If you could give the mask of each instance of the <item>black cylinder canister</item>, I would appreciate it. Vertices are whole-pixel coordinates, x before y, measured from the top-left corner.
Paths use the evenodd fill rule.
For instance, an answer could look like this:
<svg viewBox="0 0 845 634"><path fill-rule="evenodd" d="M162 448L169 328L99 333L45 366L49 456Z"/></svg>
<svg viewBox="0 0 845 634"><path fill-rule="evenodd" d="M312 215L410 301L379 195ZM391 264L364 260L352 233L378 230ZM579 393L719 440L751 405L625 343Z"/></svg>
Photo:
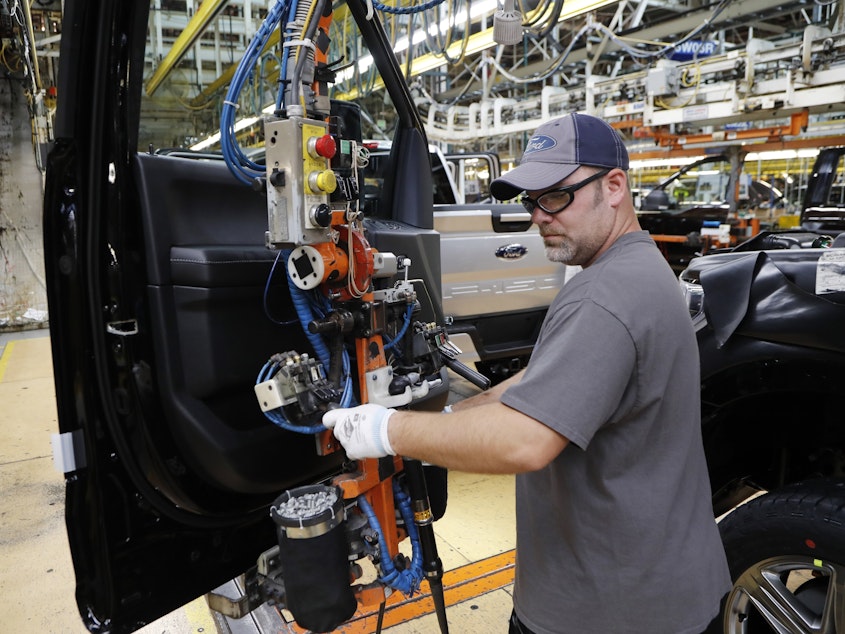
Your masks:
<svg viewBox="0 0 845 634"><path fill-rule="evenodd" d="M342 491L337 486L311 485L287 491L277 498L270 509L271 518L276 522L287 607L299 626L317 632L329 632L352 617L358 605L351 586L347 545L342 524L345 518Z"/></svg>

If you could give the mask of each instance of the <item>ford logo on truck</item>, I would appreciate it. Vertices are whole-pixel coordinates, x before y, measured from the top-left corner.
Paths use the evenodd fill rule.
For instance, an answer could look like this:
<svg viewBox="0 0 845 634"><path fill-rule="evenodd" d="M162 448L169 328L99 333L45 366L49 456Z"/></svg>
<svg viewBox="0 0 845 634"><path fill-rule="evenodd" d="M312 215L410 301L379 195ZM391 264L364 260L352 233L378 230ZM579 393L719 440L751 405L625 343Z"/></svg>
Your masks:
<svg viewBox="0 0 845 634"><path fill-rule="evenodd" d="M495 254L497 258L505 260L518 260L524 257L528 251L526 247L517 243L500 246L496 251Z"/></svg>

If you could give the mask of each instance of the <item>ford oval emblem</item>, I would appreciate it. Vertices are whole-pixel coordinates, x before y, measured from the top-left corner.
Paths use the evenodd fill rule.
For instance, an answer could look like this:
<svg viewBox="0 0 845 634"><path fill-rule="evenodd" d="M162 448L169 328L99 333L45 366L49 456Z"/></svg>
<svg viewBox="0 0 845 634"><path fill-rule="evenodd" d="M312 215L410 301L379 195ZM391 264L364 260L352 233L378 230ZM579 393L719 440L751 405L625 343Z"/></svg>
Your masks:
<svg viewBox="0 0 845 634"><path fill-rule="evenodd" d="M553 148L557 145L556 141L553 137L546 135L535 135L529 139L529 140L524 151L524 156L538 151L549 150Z"/></svg>
<svg viewBox="0 0 845 634"><path fill-rule="evenodd" d="M514 243L499 247L495 254L497 258L505 260L517 260L523 258L527 253L527 248L519 243Z"/></svg>

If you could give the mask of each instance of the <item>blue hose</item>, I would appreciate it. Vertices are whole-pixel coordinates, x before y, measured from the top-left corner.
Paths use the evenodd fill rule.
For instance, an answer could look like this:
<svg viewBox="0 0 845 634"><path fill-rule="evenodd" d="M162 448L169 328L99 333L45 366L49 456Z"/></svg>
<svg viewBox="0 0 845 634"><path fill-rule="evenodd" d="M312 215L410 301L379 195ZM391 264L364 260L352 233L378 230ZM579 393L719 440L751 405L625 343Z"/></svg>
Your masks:
<svg viewBox="0 0 845 634"><path fill-rule="evenodd" d="M282 63L280 67L279 82L279 88L276 101L276 109L281 110L284 106L287 78L287 71L291 48L289 47L283 47L282 56ZM298 7L298 0L292 0L288 15L295 15ZM284 36L285 42L296 34L289 33L285 29Z"/></svg>
<svg viewBox="0 0 845 634"><path fill-rule="evenodd" d="M272 32L281 20L288 8L288 3L284 0L279 0L271 9L258 31L251 41L233 76L221 110L220 141L224 159L231 172L243 183L250 185L254 178L264 175L264 167L249 159L239 147L235 134L234 126L239 97L244 85L251 75L254 66L259 58L264 47Z"/></svg>
<svg viewBox="0 0 845 634"><path fill-rule="evenodd" d="M375 0L373 3L374 8L382 12L395 14L406 15L423 12L445 1L443 0L430 0L421 5L412 7L398 7L386 5Z"/></svg>
<svg viewBox="0 0 845 634"><path fill-rule="evenodd" d="M309 331L306 325L312 321L314 316L310 302L306 292L296 286L288 274L288 283L293 304L306 335L320 361L325 367L329 367L330 361L330 354L328 348L320 335Z"/></svg>
<svg viewBox="0 0 845 634"><path fill-rule="evenodd" d="M405 334L411 322L411 318L414 306L413 304L409 304L406 309L403 320L403 324L399 331L394 338L384 345L384 349L387 350L396 346Z"/></svg>
<svg viewBox="0 0 845 634"><path fill-rule="evenodd" d="M381 555L381 567L383 574L379 579L380 582L409 596L418 590L423 575L421 563L421 551L417 529L413 521L413 516L410 506L410 498L405 494L406 502L399 501L399 507L406 525L406 529L411 540L413 553L411 567L401 571L396 569L388 551L381 526L371 506L364 495L360 495L357 499L359 506L364 513L371 527L377 533ZM399 487L394 481L394 494ZM410 525L406 517L406 512L410 517ZM406 511L402 510L403 505L407 507Z"/></svg>
<svg viewBox="0 0 845 634"><path fill-rule="evenodd" d="M332 310L327 298L314 292L308 293L296 287L288 275L288 281L292 298L304 330L318 357L325 367L330 366L330 353L321 336L310 333L307 328L307 323L313 320L315 315L320 318L325 317ZM351 372L351 365L348 351L344 350L342 355L343 373L343 389L340 404L343 408L354 406L354 387Z"/></svg>
<svg viewBox="0 0 845 634"><path fill-rule="evenodd" d="M289 431L305 434L315 434L326 430L326 428L322 423L308 426L300 425L295 425L287 421L283 416L281 408L276 409L263 412L266 418L275 425ZM274 376L279 369L279 364L270 359L261 369L256 380L256 385L268 380Z"/></svg>
<svg viewBox="0 0 845 634"><path fill-rule="evenodd" d="M316 315L322 318L331 310L328 300L320 295L304 291L296 286L288 274L287 277L291 299L302 327L318 358L325 368L330 365L330 353L321 335L309 332L307 326ZM344 350L342 356L343 376L343 388L339 406L346 408L354 406L354 386L351 374L351 364L348 351ZM266 418L276 425L289 431L307 434L319 433L326 430L324 425L300 426L289 423L284 417L280 409L264 412ZM278 365L268 360L259 373L256 382L258 384L270 379L278 370ZM279 253L286 261L289 256L290 251L285 249Z"/></svg>
<svg viewBox="0 0 845 634"><path fill-rule="evenodd" d="M410 541L412 548L412 556L410 568L411 574L415 582L415 588L418 588L423 575L422 562L422 550L418 528L414 520L414 515L410 495L405 492L400 486L398 482L393 480L394 498L402 516Z"/></svg>
<svg viewBox="0 0 845 634"><path fill-rule="evenodd" d="M294 432L304 434L314 434L323 432L327 429L322 423L309 426L294 425L288 422L279 412L279 410L273 410L265 412L265 416L276 425L283 429Z"/></svg>

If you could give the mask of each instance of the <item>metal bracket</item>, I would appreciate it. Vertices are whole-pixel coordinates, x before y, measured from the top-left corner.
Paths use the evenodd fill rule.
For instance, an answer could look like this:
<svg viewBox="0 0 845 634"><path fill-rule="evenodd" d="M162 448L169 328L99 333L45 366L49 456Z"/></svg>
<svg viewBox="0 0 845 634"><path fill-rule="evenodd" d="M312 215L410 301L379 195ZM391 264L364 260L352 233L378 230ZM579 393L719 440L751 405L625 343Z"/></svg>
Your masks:
<svg viewBox="0 0 845 634"><path fill-rule="evenodd" d="M65 474L85 468L87 464L85 452L83 430L79 429L74 431L51 435L51 442L53 453L53 459L55 468L61 473Z"/></svg>
<svg viewBox="0 0 845 634"><path fill-rule="evenodd" d="M258 583L254 568L237 578L236 583L230 583L206 594L206 598L209 608L226 616L235 619L240 619L259 607L265 602L260 595ZM225 589L241 596L229 596L218 592ZM243 594L240 593L243 587Z"/></svg>

